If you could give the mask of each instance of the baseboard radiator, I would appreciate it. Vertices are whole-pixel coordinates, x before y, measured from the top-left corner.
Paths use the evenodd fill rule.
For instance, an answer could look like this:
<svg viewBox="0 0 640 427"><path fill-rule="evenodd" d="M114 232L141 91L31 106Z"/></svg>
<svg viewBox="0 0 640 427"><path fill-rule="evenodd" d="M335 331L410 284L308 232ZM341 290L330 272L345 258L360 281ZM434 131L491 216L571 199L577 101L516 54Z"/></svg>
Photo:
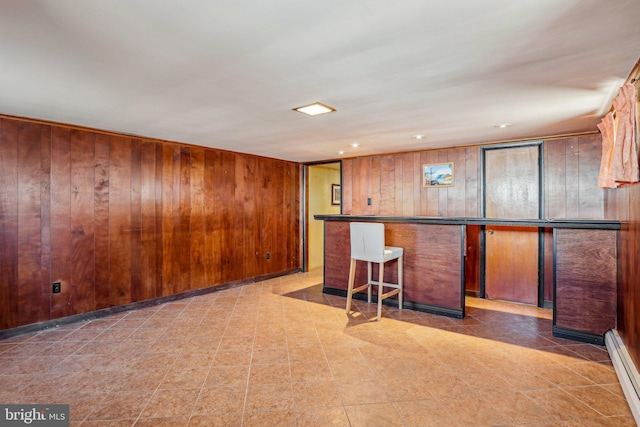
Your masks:
<svg viewBox="0 0 640 427"><path fill-rule="evenodd" d="M630 407L637 425L640 425L640 375L624 345L624 344L616 330L610 330L605 335L605 344L628 403Z"/></svg>

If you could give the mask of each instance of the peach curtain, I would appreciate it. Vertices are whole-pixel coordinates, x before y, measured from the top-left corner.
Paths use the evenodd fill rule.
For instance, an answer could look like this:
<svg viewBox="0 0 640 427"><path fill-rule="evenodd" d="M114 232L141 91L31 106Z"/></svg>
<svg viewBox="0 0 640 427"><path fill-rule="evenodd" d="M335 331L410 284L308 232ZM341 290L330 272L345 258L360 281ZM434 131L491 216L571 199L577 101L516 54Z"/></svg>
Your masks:
<svg viewBox="0 0 640 427"><path fill-rule="evenodd" d="M614 123L613 114L611 111L603 118L601 123L597 124L602 136L602 153L599 177L598 178L598 184L600 188L616 188L618 185L612 177L612 164L614 140Z"/></svg>
<svg viewBox="0 0 640 427"><path fill-rule="evenodd" d="M614 180L618 182L638 182L639 178L637 148L636 146L635 101L636 96L635 89L632 83L627 83L620 90L617 97L613 101L613 105L615 110L613 155L611 172Z"/></svg>

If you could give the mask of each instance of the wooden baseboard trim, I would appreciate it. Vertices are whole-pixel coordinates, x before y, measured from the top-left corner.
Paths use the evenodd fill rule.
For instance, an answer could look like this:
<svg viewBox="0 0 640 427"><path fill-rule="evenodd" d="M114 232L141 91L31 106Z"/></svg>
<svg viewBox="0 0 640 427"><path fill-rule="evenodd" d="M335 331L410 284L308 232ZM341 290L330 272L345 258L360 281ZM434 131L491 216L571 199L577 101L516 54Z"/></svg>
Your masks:
<svg viewBox="0 0 640 427"><path fill-rule="evenodd" d="M587 343L604 346L604 336L602 335L593 334L561 327L553 326L552 331L554 337L577 341Z"/></svg>
<svg viewBox="0 0 640 427"><path fill-rule="evenodd" d="M132 310L145 308L162 304L169 302L207 294L224 290L294 273L302 271L298 268L281 272L263 275L222 284L171 295L98 310L27 325L17 327L0 331L0 340L11 338L29 333L38 332L43 330L67 325L83 321L88 321Z"/></svg>

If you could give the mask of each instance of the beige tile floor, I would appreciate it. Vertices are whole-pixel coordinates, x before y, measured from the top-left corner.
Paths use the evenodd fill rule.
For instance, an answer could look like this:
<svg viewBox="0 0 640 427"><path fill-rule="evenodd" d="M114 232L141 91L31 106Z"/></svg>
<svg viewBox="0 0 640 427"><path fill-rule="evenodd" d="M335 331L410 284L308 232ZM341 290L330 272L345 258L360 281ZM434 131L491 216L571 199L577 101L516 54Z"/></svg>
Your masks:
<svg viewBox="0 0 640 427"><path fill-rule="evenodd" d="M0 341L0 403L70 403L72 426L353 426L634 426L634 422L605 348L554 338L551 334L550 310L467 298L467 318L459 320L385 306L382 322L375 322L375 307L356 301L357 311L348 317L344 311L345 299L321 294L322 272L287 276L114 316Z"/></svg>

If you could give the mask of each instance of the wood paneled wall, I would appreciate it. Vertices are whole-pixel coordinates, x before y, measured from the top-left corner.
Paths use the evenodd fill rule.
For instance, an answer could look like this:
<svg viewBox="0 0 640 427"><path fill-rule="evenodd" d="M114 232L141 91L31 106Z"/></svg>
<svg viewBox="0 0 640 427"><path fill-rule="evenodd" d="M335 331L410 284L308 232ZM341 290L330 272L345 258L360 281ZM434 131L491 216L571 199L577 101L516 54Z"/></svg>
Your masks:
<svg viewBox="0 0 640 427"><path fill-rule="evenodd" d="M295 163L223 151L6 118L0 118L0 330L259 276L300 268L300 186L301 166ZM51 294L51 281L62 281L62 293Z"/></svg>
<svg viewBox="0 0 640 427"><path fill-rule="evenodd" d="M617 282L618 286L617 293L617 329L626 347L636 366L640 369L640 184L635 184L616 189L606 190L605 207L606 217L610 219L619 219L621 223L621 229L618 235L617 263L618 267Z"/></svg>
<svg viewBox="0 0 640 427"><path fill-rule="evenodd" d="M481 192L480 147L469 147L380 156L362 157L343 160L343 214L365 214L399 216L468 217L479 217L481 213ZM601 154L601 137L597 134L570 138L549 140L544 142L544 192L545 218L583 219L604 219L604 191L596 187ZM455 185L451 187L435 188L423 188L421 178L422 163L454 162ZM372 198L372 205L367 204L367 198Z"/></svg>

